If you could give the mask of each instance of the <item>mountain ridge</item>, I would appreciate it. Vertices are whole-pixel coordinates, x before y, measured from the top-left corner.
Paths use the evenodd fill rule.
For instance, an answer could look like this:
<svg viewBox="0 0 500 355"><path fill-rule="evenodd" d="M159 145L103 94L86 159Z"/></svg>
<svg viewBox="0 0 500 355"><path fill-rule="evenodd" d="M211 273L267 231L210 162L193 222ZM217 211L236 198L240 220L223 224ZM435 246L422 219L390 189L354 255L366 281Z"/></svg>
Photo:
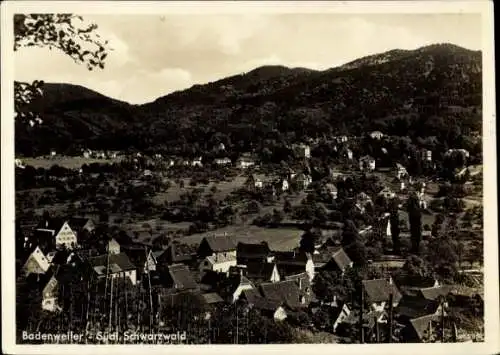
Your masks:
<svg viewBox="0 0 500 355"><path fill-rule="evenodd" d="M446 107L453 106L481 110L481 53L450 44L439 44L421 47L415 50L394 50L360 58L337 67L324 70L315 70L304 68L290 68L280 65L262 66L249 71L165 95L149 103L134 105L107 97L93 90L65 84L48 84L43 98L32 106L43 115L46 128L26 128L16 122L16 150L25 154L38 154L49 149L41 137L50 134L56 138L49 141L59 149L65 150L83 146L122 149L132 146L142 149L166 149L164 145L191 146L178 149L186 153L193 150L205 150L215 134L224 135L227 141L239 150L250 150L262 147L265 139L288 136L293 140L312 138L341 131L356 131L382 127L397 132L392 121L399 119L425 120L438 114L444 119L451 119ZM474 125L470 116L458 124L468 129ZM35 149L26 149L30 143Z"/></svg>

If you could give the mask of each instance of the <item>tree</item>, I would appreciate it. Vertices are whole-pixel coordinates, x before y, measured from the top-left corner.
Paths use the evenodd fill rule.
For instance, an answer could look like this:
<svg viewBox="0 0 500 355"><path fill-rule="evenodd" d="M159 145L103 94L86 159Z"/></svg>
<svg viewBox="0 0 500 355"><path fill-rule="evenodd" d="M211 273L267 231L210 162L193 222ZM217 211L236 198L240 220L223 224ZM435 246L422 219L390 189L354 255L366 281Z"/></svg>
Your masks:
<svg viewBox="0 0 500 355"><path fill-rule="evenodd" d="M306 252L310 253L314 253L315 249L316 242L321 238L321 232L315 229L311 229L307 231L301 236L300 245L300 250Z"/></svg>
<svg viewBox="0 0 500 355"><path fill-rule="evenodd" d="M412 247L412 252L417 255L419 251L419 247L421 239L422 231L421 212L417 195L411 195L408 200L408 204L407 207L409 216L410 230L411 239Z"/></svg>
<svg viewBox="0 0 500 355"><path fill-rule="evenodd" d="M108 49L108 41L103 41L96 32L97 24L85 24L82 17L72 14L15 14L14 19L14 51L29 46L46 47L51 50L58 49L70 57L78 64L85 64L90 71L96 68L103 69ZM31 83L15 83L15 106L16 118L32 124L43 122L39 116L27 109L27 105L35 98L43 94L43 81L35 81Z"/></svg>
<svg viewBox="0 0 500 355"><path fill-rule="evenodd" d="M341 243L344 248L346 252L355 264L360 265L365 265L367 261L366 256L366 248L356 226L352 220L346 220L343 229L342 235L342 239Z"/></svg>
<svg viewBox="0 0 500 355"><path fill-rule="evenodd" d="M393 245L393 250L395 254L399 254L400 252L400 228L399 213L397 204L392 206L391 205L390 220L390 224L391 234Z"/></svg>

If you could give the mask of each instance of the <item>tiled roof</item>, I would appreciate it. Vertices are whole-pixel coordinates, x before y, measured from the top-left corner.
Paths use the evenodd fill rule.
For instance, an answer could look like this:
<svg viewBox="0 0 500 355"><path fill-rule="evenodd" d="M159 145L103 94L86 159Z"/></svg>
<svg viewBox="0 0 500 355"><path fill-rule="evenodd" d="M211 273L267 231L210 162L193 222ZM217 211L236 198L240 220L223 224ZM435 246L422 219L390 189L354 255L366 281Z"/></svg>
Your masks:
<svg viewBox="0 0 500 355"><path fill-rule="evenodd" d="M221 252L225 251L234 250L236 249L236 245L232 237L231 237L227 235L211 235L204 238L207 242L213 252Z"/></svg>
<svg viewBox="0 0 500 355"><path fill-rule="evenodd" d="M375 279L373 280L363 280L362 285L367 297L367 301L372 302L378 302L389 301L391 291L393 295L393 303L398 303L402 296L394 283L391 284L388 280L384 279Z"/></svg>
<svg viewBox="0 0 500 355"><path fill-rule="evenodd" d="M245 243L239 242L237 245L237 255L238 257L242 256L246 257L251 256L259 257L262 256L266 256L270 254L271 252L269 246L267 242L264 241L260 243Z"/></svg>
<svg viewBox="0 0 500 355"><path fill-rule="evenodd" d="M438 287L423 288L419 290L419 294L424 298L428 300L437 300L439 297L448 295L450 291L450 287L447 285L443 285Z"/></svg>
<svg viewBox="0 0 500 355"><path fill-rule="evenodd" d="M234 255L230 254L228 255L212 255L207 257L206 259L208 259L213 265L227 262L236 261L236 257Z"/></svg>
<svg viewBox="0 0 500 355"><path fill-rule="evenodd" d="M427 337L428 335L429 327L430 329L429 324L432 323L437 322L439 317L438 316L430 315L426 315L421 317L410 320L410 326L415 332L418 338L421 340ZM431 328L434 328L434 324L433 327Z"/></svg>
<svg viewBox="0 0 500 355"><path fill-rule="evenodd" d="M91 219L90 218L78 217L73 217L69 219L68 223L72 229L78 231L82 229Z"/></svg>
<svg viewBox="0 0 500 355"><path fill-rule="evenodd" d="M276 262L279 264L290 264L305 265L308 261L308 260L312 258L312 255L308 253L291 251L278 251L274 252Z"/></svg>
<svg viewBox="0 0 500 355"><path fill-rule="evenodd" d="M258 289L251 288L253 289L247 289L242 291L242 293L240 297L242 297L246 299L248 303L252 304L256 302L257 299L263 297Z"/></svg>
<svg viewBox="0 0 500 355"><path fill-rule="evenodd" d="M301 302L301 298L302 296L300 290L295 282L290 280L273 283L264 283L260 285L261 292L266 299L280 301L286 303L289 307L294 308L305 306Z"/></svg>
<svg viewBox="0 0 500 355"><path fill-rule="evenodd" d="M176 264L168 266L168 272L176 288L181 289L192 289L197 288L197 284L194 279L190 271L186 265L180 264Z"/></svg>
<svg viewBox="0 0 500 355"><path fill-rule="evenodd" d="M36 229L42 229L53 230L57 232L60 230L65 222L66 221L60 218L49 218L49 219L42 221L37 225Z"/></svg>
<svg viewBox="0 0 500 355"><path fill-rule="evenodd" d="M204 300L205 303L210 304L219 303L223 302L223 300L218 293L212 292L213 293L208 293L202 294L202 296Z"/></svg>
<svg viewBox="0 0 500 355"><path fill-rule="evenodd" d="M108 273L115 273L132 270L136 270L136 267L125 253L121 253L117 254L106 254L88 258L88 261L93 268L97 273L101 275L105 275L107 271L106 270L108 264L109 266Z"/></svg>
<svg viewBox="0 0 500 355"><path fill-rule="evenodd" d="M273 271L276 266L274 263L249 262L246 266L246 274L251 280L252 278L259 279L263 279L268 280L271 278Z"/></svg>
<svg viewBox="0 0 500 355"><path fill-rule="evenodd" d="M339 269L343 271L344 270L349 266L351 265L352 261L346 253L342 247L330 247L326 250L332 255L332 259L339 268Z"/></svg>
<svg viewBox="0 0 500 355"><path fill-rule="evenodd" d="M277 310L283 303L282 301L263 298L264 297L257 297L253 303L253 306L257 309L264 311L270 311L272 312Z"/></svg>
<svg viewBox="0 0 500 355"><path fill-rule="evenodd" d="M433 277L414 276L410 277L405 275L403 276L394 276L394 282L400 287L404 286L418 288L426 288L433 287L436 281Z"/></svg>
<svg viewBox="0 0 500 355"><path fill-rule="evenodd" d="M404 295L395 311L399 315L406 318L411 319L421 317L427 315L434 314L437 310L439 306L439 302L432 300L427 300L424 298L417 296L412 296Z"/></svg>

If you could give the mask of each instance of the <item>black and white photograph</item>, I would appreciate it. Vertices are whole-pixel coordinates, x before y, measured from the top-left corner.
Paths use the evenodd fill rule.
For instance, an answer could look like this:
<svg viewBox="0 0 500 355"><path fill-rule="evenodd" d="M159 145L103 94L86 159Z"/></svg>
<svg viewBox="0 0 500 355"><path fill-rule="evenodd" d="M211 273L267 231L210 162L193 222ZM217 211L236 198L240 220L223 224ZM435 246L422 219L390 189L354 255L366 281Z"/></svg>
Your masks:
<svg viewBox="0 0 500 355"><path fill-rule="evenodd" d="M499 351L498 256L493 3L484 1L454 2L257 2L41 2L7 1L2 4L2 325L6 353L98 353L104 344L135 352L189 348L191 352L220 353L223 343L250 353L257 351L250 345L294 346L285 351L313 351L315 344L332 346L317 351L381 353L400 352L491 354Z"/></svg>

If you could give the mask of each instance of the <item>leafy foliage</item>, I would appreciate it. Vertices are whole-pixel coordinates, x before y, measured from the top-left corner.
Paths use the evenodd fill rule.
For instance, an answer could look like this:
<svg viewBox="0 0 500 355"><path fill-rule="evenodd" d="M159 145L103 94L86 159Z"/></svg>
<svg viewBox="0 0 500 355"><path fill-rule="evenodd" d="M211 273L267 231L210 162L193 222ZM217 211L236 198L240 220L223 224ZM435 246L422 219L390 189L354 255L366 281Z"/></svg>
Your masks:
<svg viewBox="0 0 500 355"><path fill-rule="evenodd" d="M59 50L71 58L77 63L86 65L89 70L96 68L103 69L108 49L108 42L102 40L96 30L97 24L86 24L81 16L70 14L15 14L14 19L14 51L27 47L45 47L50 50L55 49ZM31 84L25 83L15 83L15 104L16 118L29 123L33 126L36 123L41 123L40 117L25 108L33 99L42 95L43 81L36 81Z"/></svg>

